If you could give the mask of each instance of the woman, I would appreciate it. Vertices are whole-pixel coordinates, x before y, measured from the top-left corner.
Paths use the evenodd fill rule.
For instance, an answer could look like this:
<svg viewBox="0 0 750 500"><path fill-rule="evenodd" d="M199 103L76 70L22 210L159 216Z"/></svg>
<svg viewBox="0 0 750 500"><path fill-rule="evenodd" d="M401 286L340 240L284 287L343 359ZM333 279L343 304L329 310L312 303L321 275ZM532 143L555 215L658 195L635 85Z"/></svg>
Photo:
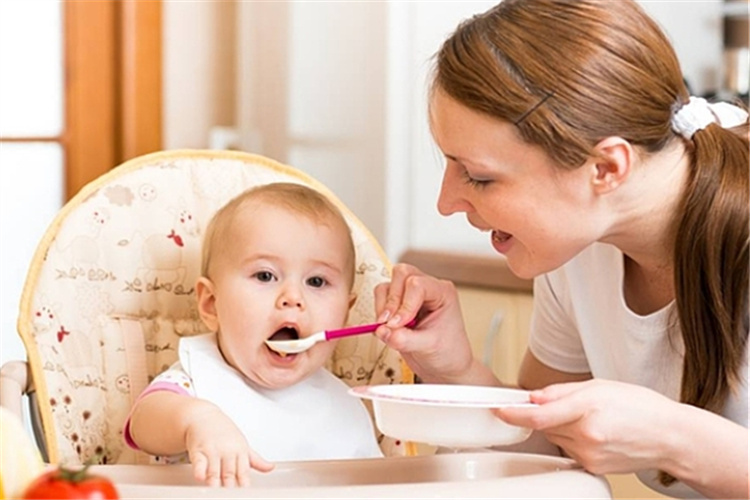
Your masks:
<svg viewBox="0 0 750 500"><path fill-rule="evenodd" d="M472 226L490 233L492 245L519 277L534 278L534 309L529 346L519 374L519 386L531 390L538 407L497 411L499 419L535 429L594 474L637 472L644 484L676 497L748 498L748 420L747 389L749 172L747 113L731 104L713 105L688 94L674 50L656 24L632 1L508 0L460 25L439 51L430 100L430 129L447 162L437 209L444 215L463 212ZM387 324L377 332L426 382L498 385L498 379L471 354L453 284L427 276L412 266L398 265L391 282L376 289L376 310ZM400 327L416 315L420 325L413 331Z"/></svg>

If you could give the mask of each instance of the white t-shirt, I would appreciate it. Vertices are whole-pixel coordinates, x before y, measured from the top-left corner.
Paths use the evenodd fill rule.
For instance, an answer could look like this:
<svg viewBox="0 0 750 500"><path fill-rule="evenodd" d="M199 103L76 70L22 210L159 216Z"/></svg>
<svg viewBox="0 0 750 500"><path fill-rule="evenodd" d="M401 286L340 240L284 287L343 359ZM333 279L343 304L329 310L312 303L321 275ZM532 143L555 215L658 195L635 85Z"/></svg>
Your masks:
<svg viewBox="0 0 750 500"><path fill-rule="evenodd" d="M591 372L594 377L636 384L650 388L674 400L679 400L684 347L678 328L670 336L668 326L678 324L674 301L662 309L646 316L637 315L627 307L623 294L624 256L615 246L597 243L591 246L559 269L536 278L534 282L534 301L529 348L537 359L551 368L572 373ZM742 385L739 391L731 396L722 414L725 418L748 428L748 368L746 351L744 366L741 372ZM671 496L682 498L702 498L699 493L679 482L665 488L658 482L656 470L646 470L638 473L640 480L651 488Z"/></svg>

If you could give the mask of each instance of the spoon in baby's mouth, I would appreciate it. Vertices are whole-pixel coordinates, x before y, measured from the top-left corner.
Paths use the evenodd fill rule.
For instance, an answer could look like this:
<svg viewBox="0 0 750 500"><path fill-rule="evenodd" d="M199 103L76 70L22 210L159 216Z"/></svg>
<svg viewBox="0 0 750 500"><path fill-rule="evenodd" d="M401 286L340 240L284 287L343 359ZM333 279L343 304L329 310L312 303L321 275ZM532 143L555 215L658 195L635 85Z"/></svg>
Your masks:
<svg viewBox="0 0 750 500"><path fill-rule="evenodd" d="M356 335L374 332L380 326L385 323L374 323L369 324L339 329L328 330L315 333L304 338L289 340L266 340L265 342L270 349L282 354L294 354L306 351L318 342ZM416 318L403 326L410 328L416 325Z"/></svg>

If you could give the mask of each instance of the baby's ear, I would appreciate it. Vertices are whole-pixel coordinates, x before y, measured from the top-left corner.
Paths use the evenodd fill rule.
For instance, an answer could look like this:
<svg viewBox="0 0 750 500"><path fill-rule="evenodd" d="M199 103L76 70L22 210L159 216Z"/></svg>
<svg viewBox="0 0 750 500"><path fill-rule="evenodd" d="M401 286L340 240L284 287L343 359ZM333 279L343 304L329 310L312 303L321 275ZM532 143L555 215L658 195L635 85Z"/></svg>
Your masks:
<svg viewBox="0 0 750 500"><path fill-rule="evenodd" d="M196 292L198 311L202 320L210 332L218 332L219 328L219 321L215 306L216 300L213 283L207 277L201 277L197 279L196 288Z"/></svg>
<svg viewBox="0 0 750 500"><path fill-rule="evenodd" d="M355 292L351 292L350 294L349 301L349 309L351 309L354 305L355 304L357 299L357 295Z"/></svg>

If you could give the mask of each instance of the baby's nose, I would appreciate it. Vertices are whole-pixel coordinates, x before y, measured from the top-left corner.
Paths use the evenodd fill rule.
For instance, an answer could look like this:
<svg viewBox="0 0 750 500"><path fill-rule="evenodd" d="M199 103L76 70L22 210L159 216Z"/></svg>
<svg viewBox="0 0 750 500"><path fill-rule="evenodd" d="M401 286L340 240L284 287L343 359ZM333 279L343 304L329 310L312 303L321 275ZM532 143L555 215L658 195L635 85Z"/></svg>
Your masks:
<svg viewBox="0 0 750 500"><path fill-rule="evenodd" d="M277 301L277 306L280 308L295 308L304 309L304 302L300 292L296 287L289 286L284 288Z"/></svg>
<svg viewBox="0 0 750 500"><path fill-rule="evenodd" d="M300 300L286 299L282 299L281 305L284 307L297 307L301 308L302 304Z"/></svg>

